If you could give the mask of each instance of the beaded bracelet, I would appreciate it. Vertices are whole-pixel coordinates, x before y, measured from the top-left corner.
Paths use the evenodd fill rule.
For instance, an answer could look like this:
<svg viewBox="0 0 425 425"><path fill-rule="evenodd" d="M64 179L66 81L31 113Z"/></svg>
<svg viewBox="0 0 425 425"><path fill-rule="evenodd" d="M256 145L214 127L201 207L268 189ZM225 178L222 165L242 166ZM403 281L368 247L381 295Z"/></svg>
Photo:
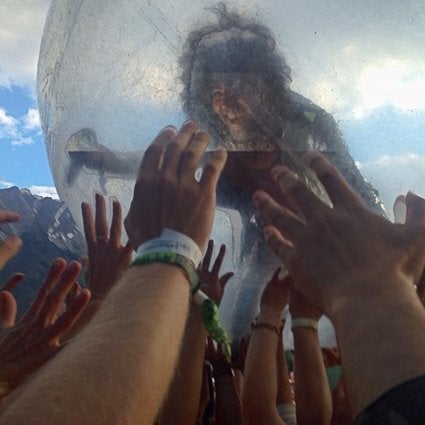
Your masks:
<svg viewBox="0 0 425 425"><path fill-rule="evenodd" d="M251 328L252 330L259 329L266 329L270 330L274 332L280 337L281 334L283 329L284 324L282 323L279 327L266 322L260 322L254 321L256 322L252 323Z"/></svg>

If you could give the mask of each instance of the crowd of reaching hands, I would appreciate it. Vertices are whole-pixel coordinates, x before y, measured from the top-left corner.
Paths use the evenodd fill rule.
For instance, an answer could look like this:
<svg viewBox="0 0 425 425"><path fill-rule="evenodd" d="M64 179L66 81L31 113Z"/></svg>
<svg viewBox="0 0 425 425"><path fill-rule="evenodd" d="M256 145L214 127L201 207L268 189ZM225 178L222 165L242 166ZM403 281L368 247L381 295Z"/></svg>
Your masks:
<svg viewBox="0 0 425 425"><path fill-rule="evenodd" d="M263 191L254 192L253 201L266 223L264 233L270 249L282 260L282 266L270 277L261 297L259 311L248 335L233 344L233 355L229 359L224 346L209 336L196 298L200 293L218 305L232 273L221 274L226 247L222 245L214 259L214 243L209 239L214 217L216 184L226 161L226 152L220 149L203 159L209 136L190 120L178 131L173 127L164 128L149 147L142 160L129 212L124 221L129 243L122 245L122 213L119 201L113 201L111 222L108 226L105 198L97 193L94 206L81 204L88 254L80 263L55 258L29 311L16 323L17 305L12 291L25 277L19 273L12 276L0 289L0 424L196 424L421 424L425 423L425 314L423 305L425 258L425 200L409 192L402 200L407 210L404 224L395 224L369 211L332 165L319 153L309 153L305 160L327 191L333 207L324 204L284 165L273 168L271 175L283 197L288 197L298 210L289 210ZM328 316L335 327L338 346L328 351L320 348L317 323L322 314ZM14 235L0 242L0 268L18 252L22 241ZM289 306L295 350L287 351L282 342L282 311ZM0 210L0 224L19 220L18 214ZM343 368L334 383L328 377L331 368ZM201 161L204 167L200 178L194 178ZM78 283L80 273L84 275L84 286Z"/></svg>

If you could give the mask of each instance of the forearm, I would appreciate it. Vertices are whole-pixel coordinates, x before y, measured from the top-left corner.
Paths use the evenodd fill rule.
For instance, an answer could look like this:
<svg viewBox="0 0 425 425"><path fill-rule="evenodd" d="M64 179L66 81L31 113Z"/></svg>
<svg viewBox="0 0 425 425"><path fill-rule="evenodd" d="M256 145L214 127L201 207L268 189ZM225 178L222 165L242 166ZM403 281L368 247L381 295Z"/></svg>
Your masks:
<svg viewBox="0 0 425 425"><path fill-rule="evenodd" d="M215 370L214 374L216 394L216 425L240 425L244 422L242 420L241 401L237 390L236 383L229 364L228 370L219 372Z"/></svg>
<svg viewBox="0 0 425 425"><path fill-rule="evenodd" d="M386 391L397 385L417 376L425 374L425 343L421 330L425 328L425 313L412 287L408 282L401 281L394 285L394 291L380 298L376 297L376 302L372 295L360 305L348 302L332 314L331 318L335 326L344 367L344 374L346 378L347 389L354 418L366 407ZM386 309L381 309L384 304Z"/></svg>
<svg viewBox="0 0 425 425"><path fill-rule="evenodd" d="M195 423L198 411L202 381L203 369L203 364L205 352L205 345L207 333L203 324L199 306L195 305L191 305L183 339L183 341L175 374L162 410L161 415L160 424L163 425L169 424L176 425L180 424L185 425Z"/></svg>
<svg viewBox="0 0 425 425"><path fill-rule="evenodd" d="M311 328L303 327L296 327L293 331L295 355L295 392L297 425L330 424L332 416L332 400L324 363L321 350L317 331Z"/></svg>
<svg viewBox="0 0 425 425"><path fill-rule="evenodd" d="M83 424L148 424L152 423L169 385L174 369L184 328L189 299L189 286L186 278L179 267L169 265L152 264L142 267L131 268L125 275L121 284L116 286L106 298L103 306L88 325L77 335L63 351L46 365L1 416L1 423L14 424L28 423L37 424L76 423Z"/></svg>
<svg viewBox="0 0 425 425"><path fill-rule="evenodd" d="M261 423L278 424L282 423L276 409L277 383L276 357L279 340L277 333L272 330L265 328L259 328L252 331L249 347L246 360L242 403L244 423L248 425ZM280 326L280 317L272 318L260 315L257 321L262 322L270 323L278 327Z"/></svg>
<svg viewBox="0 0 425 425"><path fill-rule="evenodd" d="M278 389L276 403L279 404L293 404L293 398L291 388L289 381L289 375L285 357L285 355L282 338L281 337L278 345L277 362L277 369Z"/></svg>

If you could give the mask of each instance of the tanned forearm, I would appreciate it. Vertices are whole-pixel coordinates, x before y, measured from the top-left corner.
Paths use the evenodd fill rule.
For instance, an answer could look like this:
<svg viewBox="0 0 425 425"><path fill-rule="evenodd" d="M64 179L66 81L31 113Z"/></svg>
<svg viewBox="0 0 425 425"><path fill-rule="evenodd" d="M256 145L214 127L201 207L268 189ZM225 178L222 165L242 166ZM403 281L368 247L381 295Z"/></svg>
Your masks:
<svg viewBox="0 0 425 425"><path fill-rule="evenodd" d="M289 375L285 355L282 338L281 336L278 346L277 361L278 390L276 402L279 406L279 404L292 404L293 400L292 393L289 381Z"/></svg>
<svg viewBox="0 0 425 425"><path fill-rule="evenodd" d="M336 311L331 313L331 318L335 326L344 367L347 389L354 417L381 395L395 386L415 377L425 374L425 339L421 337L422 331L425 327L425 312L411 284L405 281L400 281L393 285L394 291L385 295L378 294L376 303L372 293L368 300L363 301L360 307L349 302L338 307Z"/></svg>
<svg viewBox="0 0 425 425"><path fill-rule="evenodd" d="M214 374L216 393L216 413L215 417L217 425L239 425L243 424L242 417L241 400L237 389L235 377L233 375L230 365L219 370L215 369Z"/></svg>
<svg viewBox="0 0 425 425"><path fill-rule="evenodd" d="M297 425L313 425L315 424L326 425L330 424L332 415L332 399L325 368L317 331L313 329L304 327L298 327L293 329L295 356L295 393Z"/></svg>
<svg viewBox="0 0 425 425"><path fill-rule="evenodd" d="M197 416L200 399L203 371L203 365L205 353L205 346L207 333L203 324L199 306L197 305L191 305L183 339L181 350L174 377L172 382L161 413L160 425L180 425L195 424Z"/></svg>
<svg viewBox="0 0 425 425"><path fill-rule="evenodd" d="M111 292L94 318L69 344L60 354L46 364L0 417L0 423L9 425L26 423L47 425L61 423L77 423L81 425L112 424L127 425L152 424L169 385L174 371L189 305L189 285L181 269L172 265L152 264L129 269L121 282Z"/></svg>
<svg viewBox="0 0 425 425"><path fill-rule="evenodd" d="M245 425L263 423L280 425L283 423L278 414L276 408L277 386L276 356L280 337L273 331L266 328L260 328L252 331L245 367L243 396L242 399L243 417ZM260 314L258 321L270 323L278 327L280 326L280 316L273 317L263 316Z"/></svg>

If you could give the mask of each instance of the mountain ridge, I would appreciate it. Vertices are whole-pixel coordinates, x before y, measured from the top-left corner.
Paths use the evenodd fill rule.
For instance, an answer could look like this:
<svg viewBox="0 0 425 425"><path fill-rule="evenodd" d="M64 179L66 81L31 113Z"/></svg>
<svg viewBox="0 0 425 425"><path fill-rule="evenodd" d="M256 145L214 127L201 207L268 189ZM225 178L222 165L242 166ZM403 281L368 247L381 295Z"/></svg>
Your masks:
<svg viewBox="0 0 425 425"><path fill-rule="evenodd" d="M0 227L0 238L13 234L19 235L23 241L22 250L0 272L0 286L12 273L21 272L27 276L13 292L18 302L18 318L22 315L29 307L45 277L52 261L56 258L61 257L68 261L78 260L87 252L84 236L78 228L70 213L68 208L64 202L47 197L35 196L27 189L14 186L6 189L0 189L0 208L14 211L20 214L21 218L19 222L6 224Z"/></svg>

